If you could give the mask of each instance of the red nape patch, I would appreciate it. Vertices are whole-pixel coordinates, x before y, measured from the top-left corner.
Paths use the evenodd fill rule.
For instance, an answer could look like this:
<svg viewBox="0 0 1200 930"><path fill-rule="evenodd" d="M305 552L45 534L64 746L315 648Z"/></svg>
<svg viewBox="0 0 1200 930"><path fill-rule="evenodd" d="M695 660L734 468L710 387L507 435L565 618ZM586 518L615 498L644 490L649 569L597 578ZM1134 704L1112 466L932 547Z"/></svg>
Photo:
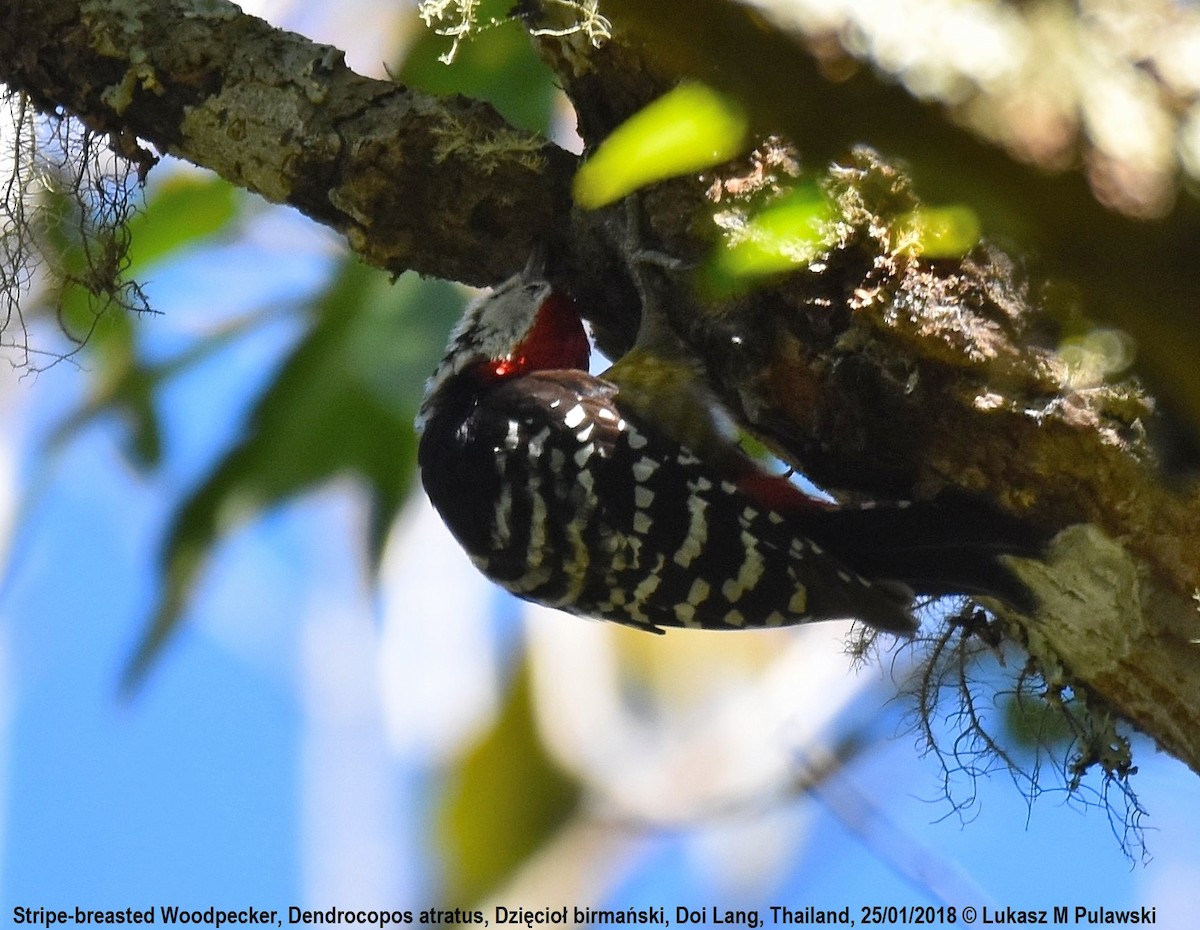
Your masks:
<svg viewBox="0 0 1200 930"><path fill-rule="evenodd" d="M785 478L760 471L749 465L736 482L739 489L765 509L773 510L784 516L836 509L836 505L824 500L807 495Z"/></svg>

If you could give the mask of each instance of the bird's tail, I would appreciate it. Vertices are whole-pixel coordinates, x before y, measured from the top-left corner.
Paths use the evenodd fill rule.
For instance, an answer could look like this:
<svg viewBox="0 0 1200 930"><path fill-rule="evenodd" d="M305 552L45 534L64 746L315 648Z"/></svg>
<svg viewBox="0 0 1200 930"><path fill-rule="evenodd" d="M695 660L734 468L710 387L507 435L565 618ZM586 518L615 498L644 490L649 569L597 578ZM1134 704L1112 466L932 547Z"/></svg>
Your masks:
<svg viewBox="0 0 1200 930"><path fill-rule="evenodd" d="M994 597L1025 613L1033 612L1038 602L1026 585L998 557L1004 555L1037 557L1044 553L1047 535L979 499L953 490L930 501L839 506L806 517L806 533L817 543L865 577L897 581L924 595L968 594Z"/></svg>

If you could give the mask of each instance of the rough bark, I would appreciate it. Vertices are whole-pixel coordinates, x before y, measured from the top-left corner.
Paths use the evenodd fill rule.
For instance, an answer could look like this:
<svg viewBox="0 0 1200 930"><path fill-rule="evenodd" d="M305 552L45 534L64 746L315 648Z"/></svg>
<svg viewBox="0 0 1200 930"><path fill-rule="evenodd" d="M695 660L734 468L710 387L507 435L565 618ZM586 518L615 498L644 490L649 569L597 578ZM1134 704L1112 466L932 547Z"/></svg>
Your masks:
<svg viewBox="0 0 1200 930"><path fill-rule="evenodd" d="M62 109L84 120L91 129L111 134L116 146L148 166L154 156L140 148L143 143L209 169L273 202L288 204L342 233L369 263L398 272L410 267L429 274L481 284L494 282L522 265L541 231L566 211L573 157L542 139L509 127L489 105L461 98L436 98L393 83L362 77L347 69L341 51L276 28L226 2L195 3L184 0L49 0L43 3L17 0L0 10L0 81L25 92L44 110Z"/></svg>
<svg viewBox="0 0 1200 930"><path fill-rule="evenodd" d="M1200 495L1166 487L1145 430L1153 404L1136 386L1075 382L1043 330L1052 326L1001 253L983 247L964 262L931 262L890 248L887 225L914 200L902 175L882 161L840 149L847 166L829 177L840 193L846 228L820 268L731 300L699 300L682 271L654 273L651 288L684 341L705 361L713 384L740 421L830 487L883 495L926 496L953 485L986 497L1049 531L1087 523L1060 536L1049 561L1020 568L1045 602L1037 618L1007 617L1052 684L1063 680L1088 691L1092 707L1110 707L1200 773L1200 624L1191 596L1200 586ZM71 111L135 156L141 139L342 231L368 262L479 283L495 281L522 265L534 240L550 237L560 279L595 320L610 353L628 347L639 309L616 233L625 217L574 211L567 192L573 156L506 126L489 108L466 100L441 100L348 72L337 51L280 31L217 0L195 4L141 0L10 0L0 18L0 78L41 105ZM588 145L690 66L680 46L634 4L613 3L618 34L600 51L557 41L542 44L574 103ZM772 183L767 146L753 159L708 176L660 184L640 198L643 244L695 262L711 247L713 207ZM896 119L847 125L853 92L840 89L833 139L890 139ZM789 54L805 101L822 112L801 53L764 34L772 56ZM1170 296L1178 256L1147 256L1163 294ZM1097 223L1140 255L1136 235L1101 218ZM958 153L976 150L956 130L936 127ZM687 27L705 21L698 13L678 20ZM816 153L831 152L827 135Z"/></svg>

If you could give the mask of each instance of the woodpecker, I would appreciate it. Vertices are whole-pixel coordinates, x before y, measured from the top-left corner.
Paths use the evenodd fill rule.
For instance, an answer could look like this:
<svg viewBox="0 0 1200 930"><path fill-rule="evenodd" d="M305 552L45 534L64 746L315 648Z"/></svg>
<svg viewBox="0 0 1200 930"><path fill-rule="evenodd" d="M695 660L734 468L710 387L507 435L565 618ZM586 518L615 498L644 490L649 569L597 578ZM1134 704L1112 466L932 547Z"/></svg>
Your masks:
<svg viewBox="0 0 1200 930"><path fill-rule="evenodd" d="M591 346L574 303L544 280L536 262L468 308L430 382L417 420L420 475L427 494L451 531L482 573L519 597L577 614L661 632L665 626L733 630L772 627L836 618L855 618L875 628L906 636L917 629L913 606L916 595L975 594L997 597L1027 612L1034 606L1029 592L996 557L1004 553L1029 554L1033 546L1017 522L965 498L910 504L836 505L806 494L783 477L770 474L740 449L693 360L684 353L654 351L662 336L645 339L599 378L588 373Z"/></svg>

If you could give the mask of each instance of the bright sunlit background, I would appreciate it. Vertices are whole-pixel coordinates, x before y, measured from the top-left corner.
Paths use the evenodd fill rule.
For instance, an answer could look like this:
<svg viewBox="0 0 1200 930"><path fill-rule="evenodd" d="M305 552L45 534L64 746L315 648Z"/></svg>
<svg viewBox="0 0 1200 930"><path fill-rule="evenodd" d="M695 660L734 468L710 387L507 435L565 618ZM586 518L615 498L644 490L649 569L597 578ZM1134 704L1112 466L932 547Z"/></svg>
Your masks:
<svg viewBox="0 0 1200 930"><path fill-rule="evenodd" d="M308 306L334 307L346 292L378 307L386 342L403 361L362 372L367 393L394 391L405 418L455 316L452 294L356 269L335 237L296 214L241 197L227 225L153 265L144 277L155 316L140 319L135 344L142 363L171 371L153 395L163 454L157 470L136 468L129 419L105 413L64 434L59 428L102 391L86 352L35 374L0 366L0 921L15 907L124 907L403 908L560 905L755 908L833 908L889 905L1157 907L1157 927L1194 927L1200 900L1200 781L1143 740L1136 755L1148 862L1107 811L1049 790L1032 804L1003 770L977 780L953 778L948 801L941 770L911 732L912 699L895 697L909 657L850 668L841 624L744 636L674 633L659 638L571 618L514 601L478 577L417 492L385 534L374 587L366 543L373 502L362 482L347 474L260 514L250 489L216 516L222 538L184 611L185 623L132 695L121 694L120 681L160 595L160 549L180 500L203 482L241 439L245 419L311 331ZM242 5L276 24L347 49L349 66L376 77L416 35L410 6L361 0L336 5L284 0ZM164 189L211 184L204 173L176 164L154 170L147 198L152 205ZM392 311L424 322L387 325Z"/></svg>

